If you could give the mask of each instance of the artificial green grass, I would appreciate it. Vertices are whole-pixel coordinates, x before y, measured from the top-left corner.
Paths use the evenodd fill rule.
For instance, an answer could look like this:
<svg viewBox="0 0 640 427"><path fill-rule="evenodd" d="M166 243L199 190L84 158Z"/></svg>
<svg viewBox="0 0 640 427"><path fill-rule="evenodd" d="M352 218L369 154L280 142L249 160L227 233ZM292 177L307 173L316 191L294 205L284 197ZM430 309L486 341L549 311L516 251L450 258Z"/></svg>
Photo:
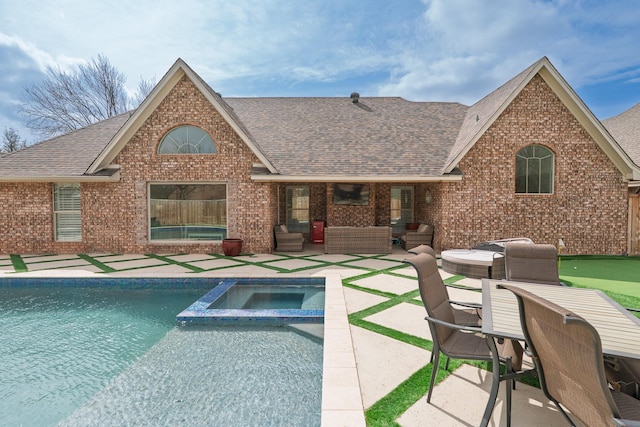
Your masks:
<svg viewBox="0 0 640 427"><path fill-rule="evenodd" d="M27 266L20 255L12 254L10 254L10 258L15 272L25 272L29 271Z"/></svg>
<svg viewBox="0 0 640 427"><path fill-rule="evenodd" d="M640 257L606 256L562 256L560 262L559 274L561 280L575 286L599 289L640 299Z"/></svg>

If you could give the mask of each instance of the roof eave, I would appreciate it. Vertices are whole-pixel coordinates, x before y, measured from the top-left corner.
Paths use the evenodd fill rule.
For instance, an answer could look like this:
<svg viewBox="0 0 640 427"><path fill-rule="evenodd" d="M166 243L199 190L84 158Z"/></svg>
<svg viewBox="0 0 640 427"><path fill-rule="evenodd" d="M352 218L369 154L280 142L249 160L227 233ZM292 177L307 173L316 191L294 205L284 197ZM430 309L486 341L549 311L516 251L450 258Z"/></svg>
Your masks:
<svg viewBox="0 0 640 427"><path fill-rule="evenodd" d="M462 180L462 175L448 175L428 176L406 175L390 176L368 175L361 175L357 176L351 175L289 175L267 174L254 174L250 176L252 180L258 182L324 182L322 183L332 182L336 183L343 182L433 182L456 182Z"/></svg>
<svg viewBox="0 0 640 427"><path fill-rule="evenodd" d="M113 175L90 175L86 174L82 175L75 175L43 176L0 176L0 182L22 183L33 182L31 183L46 182L56 183L83 182L106 182L111 183L120 181L120 172L116 171Z"/></svg>

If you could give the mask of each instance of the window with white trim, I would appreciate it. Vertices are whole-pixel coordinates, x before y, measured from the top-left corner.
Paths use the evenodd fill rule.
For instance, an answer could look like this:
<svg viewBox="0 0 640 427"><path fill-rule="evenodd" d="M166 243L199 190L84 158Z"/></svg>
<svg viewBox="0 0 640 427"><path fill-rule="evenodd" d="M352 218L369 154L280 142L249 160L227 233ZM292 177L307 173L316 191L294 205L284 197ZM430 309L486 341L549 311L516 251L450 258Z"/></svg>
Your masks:
<svg viewBox="0 0 640 427"><path fill-rule="evenodd" d="M212 154L216 152L215 144L209 134L199 127L188 125L183 125L170 130L162 139L158 148L158 154Z"/></svg>
<svg viewBox="0 0 640 427"><path fill-rule="evenodd" d="M54 184L53 193L53 207L54 217L55 241L81 241L82 237L80 183L60 183Z"/></svg>
<svg viewBox="0 0 640 427"><path fill-rule="evenodd" d="M545 147L540 145L528 145L520 150L516 155L516 165L515 188L515 193L532 194L552 194L554 189L554 155L552 151Z"/></svg>

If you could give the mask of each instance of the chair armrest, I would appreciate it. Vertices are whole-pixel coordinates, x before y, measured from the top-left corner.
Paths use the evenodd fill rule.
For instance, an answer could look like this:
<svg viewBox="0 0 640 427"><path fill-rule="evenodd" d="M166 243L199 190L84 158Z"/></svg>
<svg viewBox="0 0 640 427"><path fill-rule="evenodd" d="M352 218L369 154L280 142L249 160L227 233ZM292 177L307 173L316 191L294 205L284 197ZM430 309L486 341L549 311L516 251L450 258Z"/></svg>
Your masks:
<svg viewBox="0 0 640 427"><path fill-rule="evenodd" d="M481 332L481 327L477 327L450 323L445 321L428 316L424 317L428 322L454 329L471 332Z"/></svg>
<svg viewBox="0 0 640 427"><path fill-rule="evenodd" d="M460 306L465 307L477 309L481 309L482 308L482 304L478 303L466 302L464 302L449 300L449 303Z"/></svg>

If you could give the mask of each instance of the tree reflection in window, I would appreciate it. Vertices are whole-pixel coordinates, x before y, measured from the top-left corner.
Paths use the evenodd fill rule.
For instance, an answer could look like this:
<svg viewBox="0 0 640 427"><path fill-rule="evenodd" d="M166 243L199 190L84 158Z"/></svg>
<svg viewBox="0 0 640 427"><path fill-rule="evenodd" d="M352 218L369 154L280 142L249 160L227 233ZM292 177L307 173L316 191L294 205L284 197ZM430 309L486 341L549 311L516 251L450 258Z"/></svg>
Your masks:
<svg viewBox="0 0 640 427"><path fill-rule="evenodd" d="M210 136L203 130L195 126L187 125L174 128L165 135L160 143L158 150L158 154L212 154L216 152L215 144Z"/></svg>

